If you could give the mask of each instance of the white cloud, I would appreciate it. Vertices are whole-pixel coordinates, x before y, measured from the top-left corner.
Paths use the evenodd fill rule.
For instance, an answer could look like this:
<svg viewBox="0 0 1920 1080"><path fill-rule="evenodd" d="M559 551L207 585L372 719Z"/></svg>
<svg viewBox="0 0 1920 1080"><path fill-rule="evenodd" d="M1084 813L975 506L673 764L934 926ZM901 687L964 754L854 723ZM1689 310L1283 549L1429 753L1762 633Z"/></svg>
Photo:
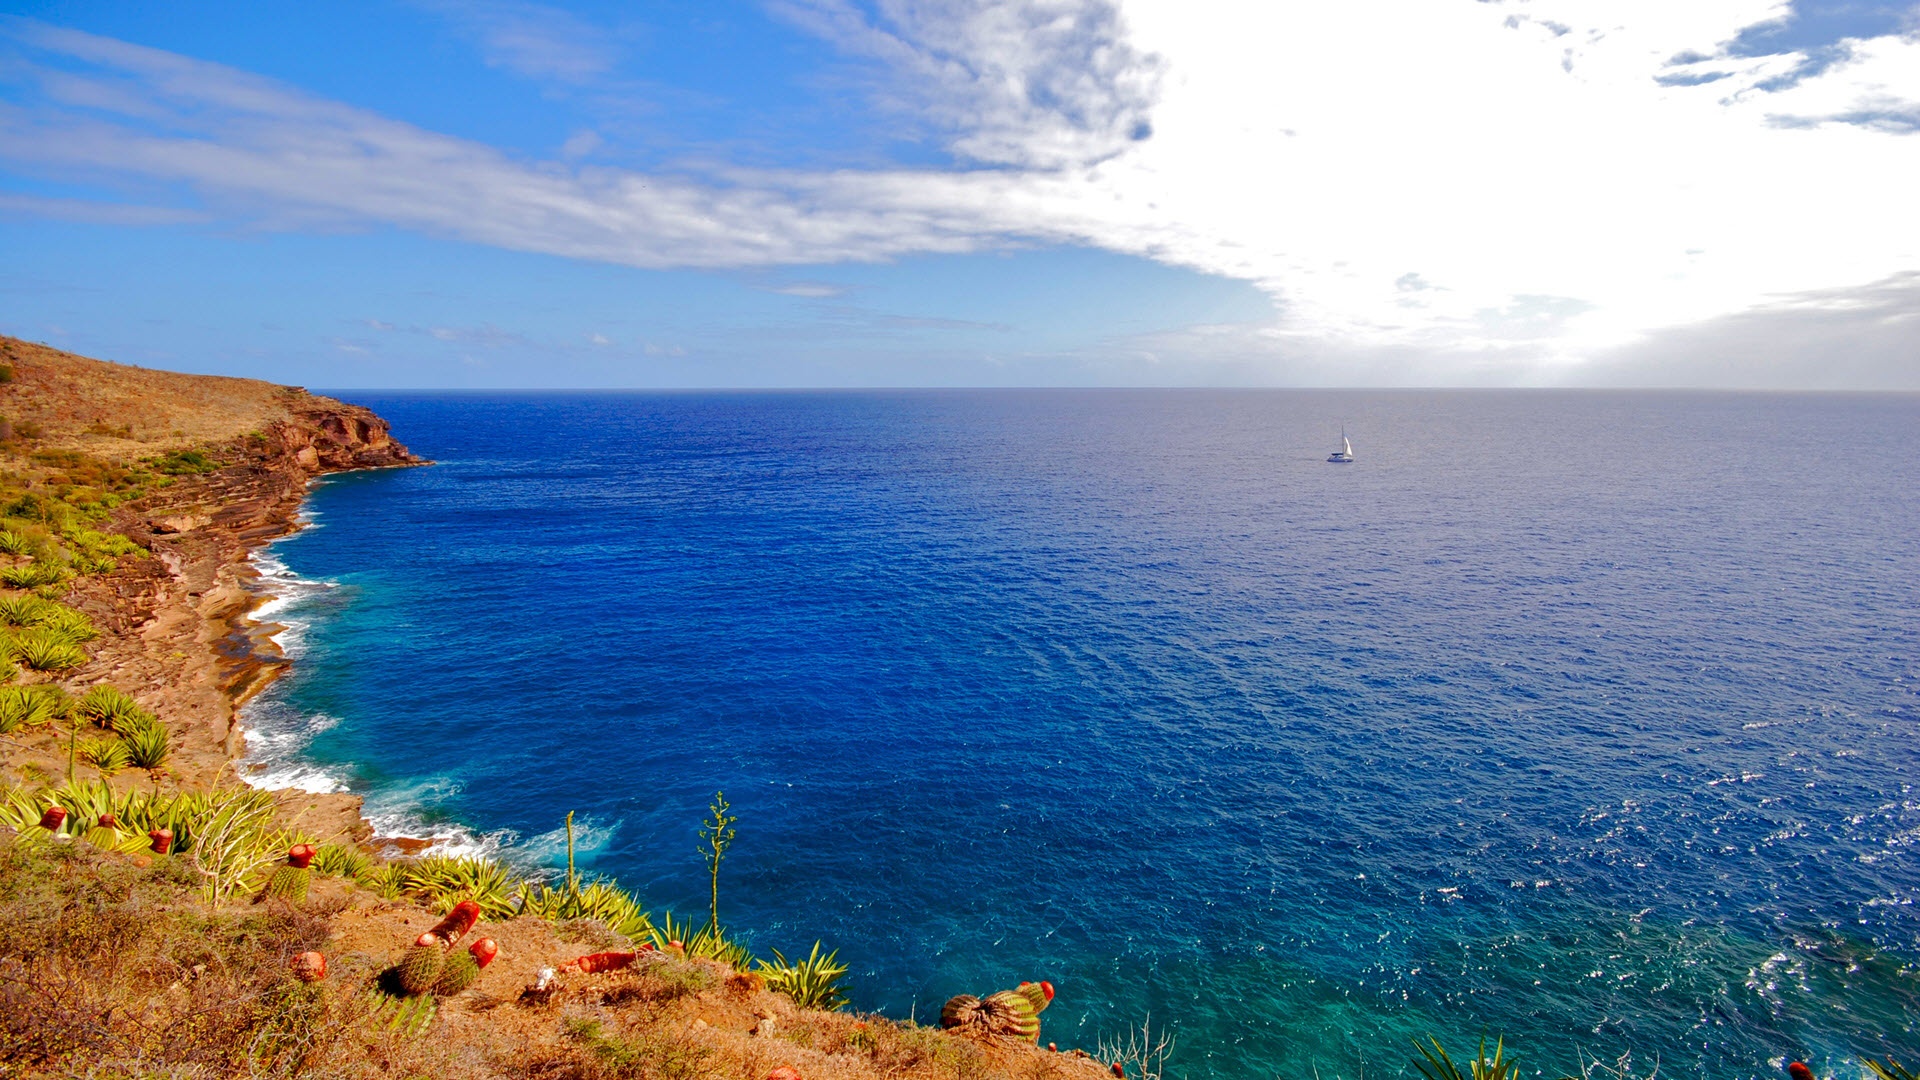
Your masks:
<svg viewBox="0 0 1920 1080"><path fill-rule="evenodd" d="M421 6L445 16L475 40L488 64L534 79L582 84L611 70L617 58L605 35L564 10L515 0L418 0Z"/></svg>
<svg viewBox="0 0 1920 1080"><path fill-rule="evenodd" d="M429 132L230 69L44 26L23 35L58 62L38 70L41 102L0 108L0 153L39 170L188 182L220 207L287 228L315 221L390 224L497 246L648 267L766 267L981 250L1036 241L1089 244L1258 283L1281 312L1272 325L1202 329L1151 343L1156 364L1229 353L1254 373L1365 371L1396 382L1549 381L1596 377L1595 357L1625 364L1635 341L1754 310L1785 318L1781 298L1874 283L1920 268L1920 205L1907 190L1920 171L1920 135L1903 134L1920 98L1920 38L1890 36L1843 43L1848 58L1794 80L1806 56L1735 57L1724 47L1742 28L1787 15L1773 0L1625 0L1599 7L1573 0L1305 5L1136 0L1119 12L1100 2L881 0L872 14L836 0L789 0L781 10L844 49L887 65L899 101L932 110L955 154L997 167L823 172L720 170L670 175L517 160L486 146Z"/></svg>
<svg viewBox="0 0 1920 1080"><path fill-rule="evenodd" d="M851 54L881 62L885 74L873 89L878 101L943 128L954 151L975 161L1043 168L1083 165L1113 155L1150 132L1149 113L1161 74L1158 58L1132 47L1115 6L1102 0L879 0L871 14L850 0L772 0L771 8Z"/></svg>

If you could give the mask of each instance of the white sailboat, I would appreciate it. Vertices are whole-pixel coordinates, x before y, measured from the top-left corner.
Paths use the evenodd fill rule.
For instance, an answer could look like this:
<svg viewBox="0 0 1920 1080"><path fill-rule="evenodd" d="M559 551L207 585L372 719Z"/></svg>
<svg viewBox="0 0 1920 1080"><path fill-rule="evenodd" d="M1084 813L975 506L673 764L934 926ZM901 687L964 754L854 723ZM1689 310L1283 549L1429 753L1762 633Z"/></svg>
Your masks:
<svg viewBox="0 0 1920 1080"><path fill-rule="evenodd" d="M1345 433L1343 424L1342 429L1342 448L1333 452L1326 460L1330 463L1351 463L1355 460L1351 443Z"/></svg>

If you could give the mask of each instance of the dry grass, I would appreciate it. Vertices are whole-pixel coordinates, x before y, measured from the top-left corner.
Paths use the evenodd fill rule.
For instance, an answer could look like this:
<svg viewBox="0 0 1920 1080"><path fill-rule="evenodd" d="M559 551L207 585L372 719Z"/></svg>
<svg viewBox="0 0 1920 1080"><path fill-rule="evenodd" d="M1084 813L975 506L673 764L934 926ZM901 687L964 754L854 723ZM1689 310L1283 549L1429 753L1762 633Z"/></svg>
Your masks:
<svg viewBox="0 0 1920 1080"><path fill-rule="evenodd" d="M218 444L264 429L269 423L290 418L289 403L304 396L301 391L257 380L179 374L96 360L0 335L0 364L13 368L14 380L0 384L0 416L16 427L40 428L39 448L79 450L102 459L124 460L170 449Z"/></svg>
<svg viewBox="0 0 1920 1080"><path fill-rule="evenodd" d="M765 989L763 981L713 962L660 956L620 973L568 976L545 998L523 993L538 972L589 950L580 940L564 941L545 920L525 917L481 925L474 933L497 939L501 954L471 990L444 1002L422 1035L389 1029L373 989L408 941L435 920L425 909L385 902L338 879L319 882L307 906L238 904L212 910L195 897L195 876L170 859L134 859L95 852L82 845L14 845L0 834L0 1076L290 1077L587 1080L762 1080L778 1066L794 1067L806 1080L1096 1080L1109 1074L1092 1061L1017 1043L980 1043L884 1018L803 1010ZM307 948L325 952L331 969L326 981L308 986L292 979L287 960ZM582 935L578 926L567 936L603 943L607 930Z"/></svg>

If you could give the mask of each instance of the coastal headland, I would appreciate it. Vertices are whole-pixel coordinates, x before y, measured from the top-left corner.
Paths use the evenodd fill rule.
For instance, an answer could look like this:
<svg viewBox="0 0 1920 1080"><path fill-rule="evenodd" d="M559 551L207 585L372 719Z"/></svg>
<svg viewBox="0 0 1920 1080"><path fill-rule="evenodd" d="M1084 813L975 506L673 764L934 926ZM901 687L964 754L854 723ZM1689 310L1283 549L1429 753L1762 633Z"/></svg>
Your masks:
<svg viewBox="0 0 1920 1080"><path fill-rule="evenodd" d="M723 927L648 909L614 882L573 874L555 881L478 859L386 857L394 845L374 845L357 797L249 788L237 710L287 668L267 624L249 618L261 601L249 555L298 526L301 502L314 478L338 471L423 465L372 411L284 385L123 367L0 336L0 805L0 1075L383 1076L809 1080L1037 1078L1079 1080L1148 1073L1152 1049L1109 1047L1099 1055L1046 1044L1039 1019L1055 990L1041 979L952 999L938 1027L845 1011L844 974L830 950L758 959Z"/></svg>
<svg viewBox="0 0 1920 1080"><path fill-rule="evenodd" d="M168 453L202 453L212 469L178 473L110 510L99 528L126 536L153 557L123 560L111 573L76 576L64 598L102 628L88 663L67 673L67 681L83 686L108 679L165 718L175 734L171 765L187 784L213 785L236 776L245 748L237 722L238 709L285 668L271 634L280 628L247 618L260 601L248 557L268 542L297 528L300 505L313 478L329 473L424 464L390 436L387 423L367 409L263 381L187 375L108 363L13 339L0 339L0 362L12 367L12 380L0 385L0 413L16 431L36 432L23 490L41 489L71 455L119 464ZM288 811L323 839L368 837L357 796L283 793Z"/></svg>

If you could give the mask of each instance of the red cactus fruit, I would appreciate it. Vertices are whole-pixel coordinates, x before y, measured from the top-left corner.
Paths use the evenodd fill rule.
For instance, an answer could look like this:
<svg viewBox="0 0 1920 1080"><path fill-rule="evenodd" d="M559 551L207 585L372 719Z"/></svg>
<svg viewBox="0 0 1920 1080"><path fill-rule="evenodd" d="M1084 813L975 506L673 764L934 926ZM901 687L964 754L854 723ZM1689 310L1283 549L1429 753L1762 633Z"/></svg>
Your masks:
<svg viewBox="0 0 1920 1080"><path fill-rule="evenodd" d="M1043 980L1040 983L1045 998L1049 1003L1055 996L1055 989L1049 981Z"/></svg>
<svg viewBox="0 0 1920 1080"><path fill-rule="evenodd" d="M768 1075L767 1080L803 1080L797 1070L789 1066L781 1066L772 1070Z"/></svg>
<svg viewBox="0 0 1920 1080"><path fill-rule="evenodd" d="M289 865L295 868L303 869L308 868L317 853L317 849L313 845L302 843L289 848L287 859Z"/></svg>
<svg viewBox="0 0 1920 1080"><path fill-rule="evenodd" d="M149 849L158 854L169 854L174 838L174 834L170 829L156 828L148 833L151 843Z"/></svg>
<svg viewBox="0 0 1920 1080"><path fill-rule="evenodd" d="M118 825L118 821L116 815L110 813L98 815L97 821L97 825L102 828L111 829L117 829Z"/></svg>
<svg viewBox="0 0 1920 1080"><path fill-rule="evenodd" d="M1124 1078L1125 1074L1124 1069L1121 1063L1116 1062L1111 1064L1110 1068L1114 1076Z"/></svg>
<svg viewBox="0 0 1920 1080"><path fill-rule="evenodd" d="M562 965L563 969L574 970L589 974L622 969L631 966L637 956L637 952L624 952L612 951L586 955Z"/></svg>
<svg viewBox="0 0 1920 1080"><path fill-rule="evenodd" d="M322 953L315 951L308 951L297 954L292 958L290 966L295 977L300 981L310 983L325 979L327 972L326 960Z"/></svg>
<svg viewBox="0 0 1920 1080"><path fill-rule="evenodd" d="M61 827L67 815L67 811L61 807L56 805L47 807L38 823L41 827L49 830L56 831Z"/></svg>
<svg viewBox="0 0 1920 1080"><path fill-rule="evenodd" d="M455 905L441 921L429 932L450 945L455 943L473 927L479 918L480 908L474 901L464 900Z"/></svg>
<svg viewBox="0 0 1920 1080"><path fill-rule="evenodd" d="M1795 1061L1787 1066L1788 1071L1793 1080L1814 1080L1814 1075L1808 1066L1801 1062Z"/></svg>
<svg viewBox="0 0 1920 1080"><path fill-rule="evenodd" d="M498 952L498 947L495 940L484 937L477 940L469 946L468 951L475 961L479 968L484 969L496 956Z"/></svg>

